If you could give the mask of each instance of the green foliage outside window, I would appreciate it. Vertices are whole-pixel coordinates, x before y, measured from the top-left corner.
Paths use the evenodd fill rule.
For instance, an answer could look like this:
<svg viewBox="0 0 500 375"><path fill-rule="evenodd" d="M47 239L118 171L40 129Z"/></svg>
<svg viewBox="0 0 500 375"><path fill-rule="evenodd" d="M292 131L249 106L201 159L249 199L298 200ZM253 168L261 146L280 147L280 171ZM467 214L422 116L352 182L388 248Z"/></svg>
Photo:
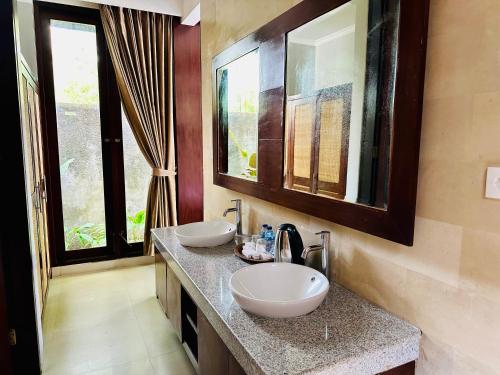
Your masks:
<svg viewBox="0 0 500 375"><path fill-rule="evenodd" d="M66 250L84 249L87 248L101 247L106 245L106 236L104 224L87 223L80 226L75 226L65 230L65 244ZM127 215L127 238L128 242L139 242L143 241L145 217L145 210L141 210L132 215Z"/></svg>
<svg viewBox="0 0 500 375"><path fill-rule="evenodd" d="M80 226L75 226L66 230L65 231L65 244L66 250L71 250L89 248L105 246L106 242L106 237L105 228L104 224L99 224L87 223Z"/></svg>
<svg viewBox="0 0 500 375"><path fill-rule="evenodd" d="M247 178L256 178L257 174L257 156L255 152L250 154L247 150L243 148L237 140L233 132L229 129L228 133L230 140L234 143L238 150L241 158L246 160L247 167L246 167L245 171L240 174Z"/></svg>
<svg viewBox="0 0 500 375"><path fill-rule="evenodd" d="M139 242L143 241L144 234L145 214L145 210L141 210L133 215L127 215L127 238L128 242Z"/></svg>

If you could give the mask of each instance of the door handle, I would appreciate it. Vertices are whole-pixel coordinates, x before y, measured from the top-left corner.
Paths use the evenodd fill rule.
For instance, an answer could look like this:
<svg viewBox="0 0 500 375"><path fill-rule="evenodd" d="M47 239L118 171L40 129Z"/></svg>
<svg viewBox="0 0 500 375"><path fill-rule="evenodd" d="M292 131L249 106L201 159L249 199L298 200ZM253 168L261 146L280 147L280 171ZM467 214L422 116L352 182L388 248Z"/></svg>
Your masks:
<svg viewBox="0 0 500 375"><path fill-rule="evenodd" d="M124 235L125 232L123 230L118 233L117 232L117 236L121 238L126 245L130 248L132 248L132 247L128 242L125 236Z"/></svg>
<svg viewBox="0 0 500 375"><path fill-rule="evenodd" d="M47 195L46 184L45 175L40 181L41 198L47 201Z"/></svg>
<svg viewBox="0 0 500 375"><path fill-rule="evenodd" d="M33 199L33 203L36 211L40 211L41 209L40 194L39 183L37 183L34 188L33 192L32 193Z"/></svg>

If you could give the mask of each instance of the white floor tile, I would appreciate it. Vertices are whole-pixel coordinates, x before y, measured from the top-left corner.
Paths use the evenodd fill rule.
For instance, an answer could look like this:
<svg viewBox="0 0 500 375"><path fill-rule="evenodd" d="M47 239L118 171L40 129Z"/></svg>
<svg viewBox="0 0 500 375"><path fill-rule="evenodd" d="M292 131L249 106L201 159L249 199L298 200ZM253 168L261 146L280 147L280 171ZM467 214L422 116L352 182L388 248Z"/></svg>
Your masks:
<svg viewBox="0 0 500 375"><path fill-rule="evenodd" d="M171 325L158 304L155 293L154 266L148 265L108 271L54 278L51 282L44 320L44 332L45 348L43 373L48 375L71 374L112 375L117 374L194 374L194 371Z"/></svg>

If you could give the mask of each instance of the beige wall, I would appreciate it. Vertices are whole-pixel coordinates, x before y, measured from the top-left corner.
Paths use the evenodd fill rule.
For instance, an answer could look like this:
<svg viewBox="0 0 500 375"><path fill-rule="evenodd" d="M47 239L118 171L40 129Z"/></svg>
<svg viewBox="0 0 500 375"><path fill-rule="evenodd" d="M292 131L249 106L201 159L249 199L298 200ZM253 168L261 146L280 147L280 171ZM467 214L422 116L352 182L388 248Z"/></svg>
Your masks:
<svg viewBox="0 0 500 375"><path fill-rule="evenodd" d="M424 334L418 369L418 374L481 374L498 373L500 366L500 201L483 199L486 166L500 163L500 0L431 0L431 9L416 223L414 247L406 247L215 186L212 182L211 89L210 65L213 55L277 16L299 1L239 0L201 0L202 45L205 219L219 217L233 198L242 197L246 231L255 230L263 222L275 224L286 222L297 223L301 232L329 229L333 234L332 258L337 280L352 290L421 328Z"/></svg>

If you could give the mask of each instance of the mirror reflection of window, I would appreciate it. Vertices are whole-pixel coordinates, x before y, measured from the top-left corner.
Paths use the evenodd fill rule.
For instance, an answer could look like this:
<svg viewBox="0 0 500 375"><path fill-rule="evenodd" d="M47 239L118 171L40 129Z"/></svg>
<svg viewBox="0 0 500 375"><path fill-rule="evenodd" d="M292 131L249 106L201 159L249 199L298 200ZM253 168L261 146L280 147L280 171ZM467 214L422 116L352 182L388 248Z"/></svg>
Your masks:
<svg viewBox="0 0 500 375"><path fill-rule="evenodd" d="M219 163L219 171L228 175L255 181L257 180L258 121L259 97L259 57L258 50L254 50L217 70L217 92L218 108L219 140L222 163Z"/></svg>
<svg viewBox="0 0 500 375"><path fill-rule="evenodd" d="M395 16L397 6L384 6L385 0L353 0L309 22L287 34L286 103L285 154L284 182L285 188L347 201L381 207L386 206L387 166L388 160L375 161L379 147L387 148L390 142L388 133L383 133L387 137L381 141L380 104L376 101L383 80L390 91L392 56L384 43L393 42L397 22L390 22Z"/></svg>

